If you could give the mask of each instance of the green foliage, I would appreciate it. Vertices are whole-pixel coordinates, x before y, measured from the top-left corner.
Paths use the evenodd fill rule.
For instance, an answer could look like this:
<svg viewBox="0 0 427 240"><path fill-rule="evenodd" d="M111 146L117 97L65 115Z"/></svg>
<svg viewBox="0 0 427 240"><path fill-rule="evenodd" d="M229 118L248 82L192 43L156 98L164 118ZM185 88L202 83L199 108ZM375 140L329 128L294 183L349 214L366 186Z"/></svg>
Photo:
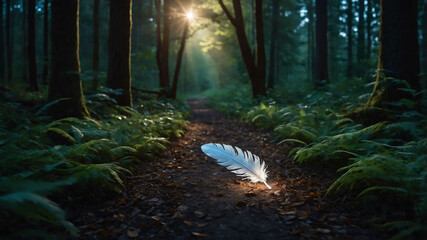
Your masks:
<svg viewBox="0 0 427 240"><path fill-rule="evenodd" d="M347 88L331 85L331 92L312 92L304 96L299 90L292 94L282 89L272 91L265 97L255 100L250 99L250 92L244 87L228 87L225 91L208 93L209 103L216 109L240 118L257 127L273 130L278 144L286 144L293 148L288 155L293 156L295 161L304 165L323 169L331 173L337 172L342 175L328 188L327 196L349 195L354 196L356 201L362 201L380 207L383 211L383 227L390 230L399 230L396 239L406 238L410 236L421 236L427 232L427 173L427 142L425 138L427 131L427 120L424 114L408 107L414 106L413 102L406 101L384 104L393 105L392 110L375 107L359 108L358 114L346 114L359 106L361 102L366 102L370 94L360 95L361 91L345 92L338 90ZM367 117L374 120L363 125L355 122ZM392 121L380 121L385 118Z"/></svg>
<svg viewBox="0 0 427 240"><path fill-rule="evenodd" d="M61 228L72 234L76 234L76 228L66 220L64 211L49 199L53 196L65 199L75 199L90 195L99 196L124 190L123 177L132 173L128 169L134 163L146 160L166 149L168 138L181 136L185 126L188 107L180 102L147 100L135 102L135 109L118 106L110 95L116 92L104 88L104 92L88 96L87 104L95 119L66 118L52 121L48 114L50 107L61 100L49 103L34 110L34 114L26 115L20 111L21 105L17 103L4 104L9 107L0 109L0 224L8 229L0 234L0 238L21 238L39 236L43 238L56 238L50 231L58 232ZM22 122L8 117L25 118ZM54 226L54 228L39 228L46 225ZM64 193L69 195L64 198Z"/></svg>

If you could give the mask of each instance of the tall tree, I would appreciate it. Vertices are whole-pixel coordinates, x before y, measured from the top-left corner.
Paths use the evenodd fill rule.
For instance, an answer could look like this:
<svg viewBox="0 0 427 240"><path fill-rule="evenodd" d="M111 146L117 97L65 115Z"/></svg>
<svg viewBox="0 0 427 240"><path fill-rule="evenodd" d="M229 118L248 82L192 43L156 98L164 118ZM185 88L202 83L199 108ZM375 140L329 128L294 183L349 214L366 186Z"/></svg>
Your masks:
<svg viewBox="0 0 427 240"><path fill-rule="evenodd" d="M272 0L271 3L272 12L271 21L270 45L269 68L268 84L268 88L274 88L275 78L275 67L276 69L275 53L277 50L277 23L279 15L279 0Z"/></svg>
<svg viewBox="0 0 427 240"><path fill-rule="evenodd" d="M52 72L52 78L49 85L49 95L48 99L51 101L58 99L67 98L61 104L57 104L54 113L57 117L65 117L72 116L81 118L90 116L85 104L82 89L80 74L79 45L79 0L73 0L61 1L55 0L51 2L52 20L52 29L51 34L52 48L51 52Z"/></svg>
<svg viewBox="0 0 427 240"><path fill-rule="evenodd" d="M368 106L386 106L384 102L399 100L403 98L411 98L407 91L403 90L408 87L399 80L405 80L413 90L420 91L421 87L419 77L420 70L418 37L417 24L417 0L408 1L406 0L397 0L393 1L387 0L380 0L381 11L380 24L380 34L379 39L380 43L378 68L376 81L372 95L368 102Z"/></svg>
<svg viewBox="0 0 427 240"><path fill-rule="evenodd" d="M347 76L352 78L353 74L353 0L347 0Z"/></svg>
<svg viewBox="0 0 427 240"><path fill-rule="evenodd" d="M13 76L13 64L12 66L13 61L13 57L12 38L13 34L12 34L11 13L12 9L11 8L11 0L6 0L6 7L5 11L6 15L6 20L5 18L6 24L5 28L6 30L6 48L7 54L6 52L7 58L7 76L6 85L10 83L11 83Z"/></svg>
<svg viewBox="0 0 427 240"><path fill-rule="evenodd" d="M177 89L179 76L180 71L181 67L182 59L185 47L187 35L188 35L189 25L190 19L186 19L183 31L181 38L180 48L179 48L177 56L177 62L175 68L173 79L172 87L170 93L168 97L172 98L176 98Z"/></svg>
<svg viewBox="0 0 427 240"><path fill-rule="evenodd" d="M310 81L314 80L313 79L314 74L315 58L315 42L314 25L315 27L313 0L307 0L307 4L308 24L307 28L308 34L307 33L308 39L308 62L307 66L308 66L307 72L308 76L307 76Z"/></svg>
<svg viewBox="0 0 427 240"><path fill-rule="evenodd" d="M357 61L359 68L359 74L361 71L361 65L362 63L365 59L365 15L364 17L365 9L365 0L359 0L358 13L358 20L359 18L358 24L357 53Z"/></svg>
<svg viewBox="0 0 427 240"><path fill-rule="evenodd" d="M327 0L316 0L316 55L315 78L315 87L318 88L325 86L328 82L328 63L327 48L328 43L327 40Z"/></svg>
<svg viewBox="0 0 427 240"><path fill-rule="evenodd" d="M255 3L256 36L256 55L252 53L245 30L242 8L240 0L232 0L235 15L234 17L225 5L223 0L217 0L229 20L235 29L239 45L245 66L251 83L253 96L255 97L266 94L265 80L266 70L266 63L263 27L262 4L262 0L256 0Z"/></svg>
<svg viewBox="0 0 427 240"><path fill-rule="evenodd" d="M48 50L49 44L49 0L44 0L43 20L43 54L44 56L43 65L42 80L46 82L47 82L48 73L49 67L49 48Z"/></svg>
<svg viewBox="0 0 427 240"><path fill-rule="evenodd" d="M4 84L5 82L5 67L4 42L4 36L3 17L3 11L4 1L2 0L0 0L0 84Z"/></svg>
<svg viewBox="0 0 427 240"><path fill-rule="evenodd" d="M36 51L36 32L35 21L36 1L34 0L29 0L28 3L28 44L29 76L29 90L32 91L38 91L39 89L37 70Z"/></svg>
<svg viewBox="0 0 427 240"><path fill-rule="evenodd" d="M22 42L22 61L23 65L22 72L22 78L26 83L28 80L28 36L28 27L27 29L28 21L28 0L22 0L23 15L22 18L22 30L24 37L23 35ZM31 88L30 91L32 91Z"/></svg>
<svg viewBox="0 0 427 240"><path fill-rule="evenodd" d="M367 36L366 57L369 60L372 54L372 31L373 13L373 9L372 0L368 0L367 3L367 16L366 20L367 30Z"/></svg>
<svg viewBox="0 0 427 240"><path fill-rule="evenodd" d="M170 0L163 0L163 27L162 29L161 18L162 9L161 6L161 0L155 0L156 14L156 23L157 27L156 31L157 35L157 45L156 58L159 71L160 88L162 88L164 92L168 92L170 87L169 78L169 55L170 33L170 20L171 16L170 11Z"/></svg>
<svg viewBox="0 0 427 240"><path fill-rule="evenodd" d="M423 9L422 28L422 42L421 46L422 50L421 49L422 54L421 67L421 71L425 74L423 75L427 75L427 0L422 0Z"/></svg>
<svg viewBox="0 0 427 240"><path fill-rule="evenodd" d="M107 87L114 89L121 89L123 92L115 97L119 105L126 106L132 106L131 85L131 64L130 66L131 42L132 16L132 0L110 0L110 12L108 53L109 57Z"/></svg>
<svg viewBox="0 0 427 240"><path fill-rule="evenodd" d="M92 60L93 80L93 84L92 88L93 90L97 90L98 86L98 80L99 60L99 6L100 0L94 0L93 15L93 53Z"/></svg>

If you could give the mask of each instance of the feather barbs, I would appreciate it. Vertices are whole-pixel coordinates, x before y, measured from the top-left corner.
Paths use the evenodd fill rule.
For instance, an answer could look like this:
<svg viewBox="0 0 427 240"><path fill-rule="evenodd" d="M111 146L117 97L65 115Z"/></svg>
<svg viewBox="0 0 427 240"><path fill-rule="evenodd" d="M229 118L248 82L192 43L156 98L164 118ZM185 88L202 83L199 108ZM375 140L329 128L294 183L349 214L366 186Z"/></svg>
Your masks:
<svg viewBox="0 0 427 240"><path fill-rule="evenodd" d="M201 146L202 151L207 155L217 160L218 164L225 166L229 170L236 174L249 180L253 183L260 182L264 183L270 190L272 188L266 183L267 177L267 167L264 162L260 160L258 156L255 155L248 151L243 151L237 147L233 147L229 145L214 143L210 143Z"/></svg>

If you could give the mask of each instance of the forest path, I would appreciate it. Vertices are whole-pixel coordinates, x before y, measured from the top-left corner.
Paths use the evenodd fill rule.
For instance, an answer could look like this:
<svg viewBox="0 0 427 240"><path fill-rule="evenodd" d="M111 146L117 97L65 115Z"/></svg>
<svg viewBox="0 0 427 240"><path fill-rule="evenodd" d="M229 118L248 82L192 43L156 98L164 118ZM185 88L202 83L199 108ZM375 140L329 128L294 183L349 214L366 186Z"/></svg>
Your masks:
<svg viewBox="0 0 427 240"><path fill-rule="evenodd" d="M274 143L271 133L257 130L237 120L228 118L206 106L203 99L190 99L192 123L188 125L186 133L169 147L160 158L140 164L132 177L127 180L127 190L119 198L94 206L86 206L71 220L80 228L82 239L192 239L196 238L213 239L354 239L381 239L386 238L363 222L367 219L360 213L345 207L338 207L321 199L332 180L299 167L286 157L286 150ZM265 161L268 167L269 175L267 181L273 189L269 191L263 183L252 184L248 181L244 181L205 155L200 149L201 145L212 142L227 144L251 151Z"/></svg>

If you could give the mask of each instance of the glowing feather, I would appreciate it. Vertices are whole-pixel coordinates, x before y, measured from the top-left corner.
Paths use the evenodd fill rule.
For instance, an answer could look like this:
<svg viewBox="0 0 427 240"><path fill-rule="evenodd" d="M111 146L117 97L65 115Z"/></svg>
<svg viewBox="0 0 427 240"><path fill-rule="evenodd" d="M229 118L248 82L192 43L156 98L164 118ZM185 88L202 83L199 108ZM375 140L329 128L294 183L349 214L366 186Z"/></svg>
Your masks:
<svg viewBox="0 0 427 240"><path fill-rule="evenodd" d="M243 151L239 148L228 145L222 144L210 143L202 146L201 148L204 153L209 156L217 160L218 164L225 166L229 170L238 175L244 177L254 183L259 182L263 183L270 189L272 188L266 183L267 173L265 163L260 160L258 156L254 155L248 151Z"/></svg>

